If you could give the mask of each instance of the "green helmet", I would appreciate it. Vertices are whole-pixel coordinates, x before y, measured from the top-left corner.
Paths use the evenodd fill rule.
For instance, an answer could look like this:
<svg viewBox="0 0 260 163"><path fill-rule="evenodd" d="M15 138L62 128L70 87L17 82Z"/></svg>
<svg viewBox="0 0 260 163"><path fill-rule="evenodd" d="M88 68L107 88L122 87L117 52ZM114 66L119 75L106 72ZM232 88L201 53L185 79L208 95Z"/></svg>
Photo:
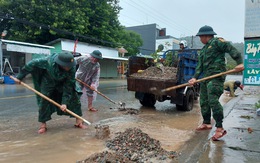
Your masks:
<svg viewBox="0 0 260 163"><path fill-rule="evenodd" d="M102 54L99 50L95 50L91 53L90 54L91 56L98 59L103 59Z"/></svg>
<svg viewBox="0 0 260 163"><path fill-rule="evenodd" d="M206 26L204 26L200 28L198 34L197 32L196 36L209 35L218 35L212 30L214 29L210 26L204 25Z"/></svg>
<svg viewBox="0 0 260 163"><path fill-rule="evenodd" d="M61 66L65 67L69 67L70 68L76 65L76 61L74 59L73 55L69 52L62 52L58 54L57 54L54 59L55 62Z"/></svg>

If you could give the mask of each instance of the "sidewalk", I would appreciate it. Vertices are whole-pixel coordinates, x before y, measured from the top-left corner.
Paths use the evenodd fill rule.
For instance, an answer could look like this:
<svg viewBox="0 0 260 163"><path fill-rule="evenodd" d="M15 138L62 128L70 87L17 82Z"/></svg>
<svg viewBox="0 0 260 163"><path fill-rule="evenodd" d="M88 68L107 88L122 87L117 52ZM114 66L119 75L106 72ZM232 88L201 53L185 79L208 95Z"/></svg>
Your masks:
<svg viewBox="0 0 260 163"><path fill-rule="evenodd" d="M260 142L259 138L260 134L260 116L257 116L256 111L255 104L260 98L260 86L246 86L243 92L239 92L239 96L232 99L226 104L224 106L224 115L225 117L223 125L227 131L227 135L226 135L218 141L211 141L210 138L215 133L215 128L212 129L209 134L207 143L204 146L204 152L200 156L198 162L201 163L209 163L207 162L222 163L232 162L241 163L247 162L254 163L259 162L260 158Z"/></svg>

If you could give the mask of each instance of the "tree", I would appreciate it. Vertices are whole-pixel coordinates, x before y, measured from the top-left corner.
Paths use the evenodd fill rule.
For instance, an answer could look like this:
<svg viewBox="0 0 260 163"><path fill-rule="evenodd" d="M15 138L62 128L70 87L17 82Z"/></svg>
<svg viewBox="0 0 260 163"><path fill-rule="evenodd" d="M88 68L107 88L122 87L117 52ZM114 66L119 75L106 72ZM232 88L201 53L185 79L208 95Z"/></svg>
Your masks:
<svg viewBox="0 0 260 163"><path fill-rule="evenodd" d="M58 38L76 39L77 38L81 41L101 45L113 47L117 47L117 46L127 42L133 43L132 48L136 49L135 45L139 46L140 40L137 34L132 34L130 38L122 37L128 35L124 28L120 23L118 19L118 15L121 9L119 5L119 0L83 0L79 1L75 0L0 0L0 7L2 11L0 13L0 22L1 24L0 29L2 32L5 28L8 32L7 39L11 39L19 41L24 41L34 43L44 44Z"/></svg>
<svg viewBox="0 0 260 163"><path fill-rule="evenodd" d="M139 52L139 47L141 47L143 43L143 40L142 40L140 35L132 31L124 30L120 33L119 37L119 41L123 46L124 44L124 48L127 49L128 53L125 54L125 56L130 56L138 54L140 51Z"/></svg>

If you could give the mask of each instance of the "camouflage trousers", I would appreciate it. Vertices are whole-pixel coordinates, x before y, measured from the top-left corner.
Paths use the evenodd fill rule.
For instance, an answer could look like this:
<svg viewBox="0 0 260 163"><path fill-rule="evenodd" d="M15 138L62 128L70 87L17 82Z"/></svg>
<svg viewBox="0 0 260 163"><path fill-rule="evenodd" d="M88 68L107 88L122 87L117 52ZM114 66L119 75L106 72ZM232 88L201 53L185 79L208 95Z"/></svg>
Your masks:
<svg viewBox="0 0 260 163"><path fill-rule="evenodd" d="M205 81L200 83L200 100L201 112L203 119L203 123L206 124L210 124L211 122L211 110L213 114L213 117L216 123L215 125L217 128L221 128L224 116L223 113L223 108L219 101L219 98L223 92L223 84L225 80L225 79L221 77L222 78L217 78L210 80Z"/></svg>

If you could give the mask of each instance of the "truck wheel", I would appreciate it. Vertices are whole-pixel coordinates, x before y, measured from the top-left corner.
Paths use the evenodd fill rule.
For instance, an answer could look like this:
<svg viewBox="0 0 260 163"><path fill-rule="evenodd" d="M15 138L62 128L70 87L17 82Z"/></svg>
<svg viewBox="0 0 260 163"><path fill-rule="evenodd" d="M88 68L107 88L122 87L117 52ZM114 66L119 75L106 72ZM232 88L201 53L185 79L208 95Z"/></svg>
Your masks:
<svg viewBox="0 0 260 163"><path fill-rule="evenodd" d="M151 94L145 93L143 99L141 100L139 100L142 105L148 107L154 107L154 106L156 102L155 95Z"/></svg>
<svg viewBox="0 0 260 163"><path fill-rule="evenodd" d="M191 111L193 109L194 99L194 94L193 90L189 89L187 92L185 97L184 98L183 102L183 106L179 105L176 105L177 110L186 111Z"/></svg>

